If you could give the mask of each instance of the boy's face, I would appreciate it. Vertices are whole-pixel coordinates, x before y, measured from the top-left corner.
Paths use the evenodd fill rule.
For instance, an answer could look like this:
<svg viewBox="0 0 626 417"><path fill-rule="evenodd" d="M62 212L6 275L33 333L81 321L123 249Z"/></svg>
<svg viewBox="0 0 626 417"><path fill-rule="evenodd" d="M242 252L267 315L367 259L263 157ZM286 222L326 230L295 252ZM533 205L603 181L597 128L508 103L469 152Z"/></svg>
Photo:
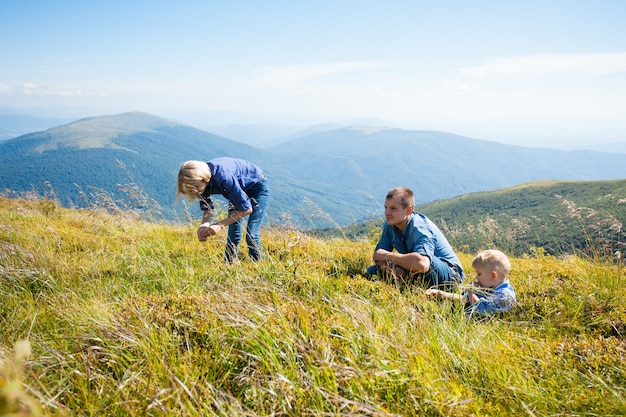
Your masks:
<svg viewBox="0 0 626 417"><path fill-rule="evenodd" d="M405 226L409 216L412 212L412 207L410 206L403 208L400 197L394 197L396 198L387 199L385 203L385 219L387 224L393 226Z"/></svg>
<svg viewBox="0 0 626 417"><path fill-rule="evenodd" d="M481 287L486 288L492 288L499 285L498 280L498 273L493 269L487 266L481 265L474 268L476 272L475 282Z"/></svg>

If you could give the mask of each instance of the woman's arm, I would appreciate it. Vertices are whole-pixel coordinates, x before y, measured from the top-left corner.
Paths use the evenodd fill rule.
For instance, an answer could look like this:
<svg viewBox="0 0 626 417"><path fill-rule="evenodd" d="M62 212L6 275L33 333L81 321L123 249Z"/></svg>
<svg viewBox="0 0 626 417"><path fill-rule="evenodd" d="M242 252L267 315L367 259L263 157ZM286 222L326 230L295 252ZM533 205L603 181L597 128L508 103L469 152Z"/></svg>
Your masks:
<svg viewBox="0 0 626 417"><path fill-rule="evenodd" d="M234 211L229 213L229 216L213 224L210 223L213 216L212 211L209 215L209 210L205 210L203 213L203 222L198 229L198 239L201 241L205 241L209 237L214 235L227 226L234 223L240 219L248 215L252 212L252 207L247 210L241 211Z"/></svg>

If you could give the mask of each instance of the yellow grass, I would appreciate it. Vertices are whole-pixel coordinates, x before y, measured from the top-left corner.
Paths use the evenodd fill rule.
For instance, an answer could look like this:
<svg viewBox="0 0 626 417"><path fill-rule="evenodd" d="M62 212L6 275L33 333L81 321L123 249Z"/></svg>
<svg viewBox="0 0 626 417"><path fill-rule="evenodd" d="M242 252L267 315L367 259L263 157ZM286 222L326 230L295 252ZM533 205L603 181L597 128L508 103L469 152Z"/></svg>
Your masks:
<svg viewBox="0 0 626 417"><path fill-rule="evenodd" d="M542 256L512 258L512 281L521 304L515 311L486 321L466 320L460 310L451 304L425 299L421 287L401 292L390 284L368 281L361 275L369 264L374 241L319 240L293 229L264 230L265 260L257 264L247 261L243 245L241 265L223 265L223 235L204 243L195 240L195 224L177 226L146 223L128 217L59 208L52 202L0 198L0 415L143 415L166 416L246 415L370 415L379 416L626 415L625 271L623 266L571 257L564 259ZM467 270L473 254L459 254Z"/></svg>

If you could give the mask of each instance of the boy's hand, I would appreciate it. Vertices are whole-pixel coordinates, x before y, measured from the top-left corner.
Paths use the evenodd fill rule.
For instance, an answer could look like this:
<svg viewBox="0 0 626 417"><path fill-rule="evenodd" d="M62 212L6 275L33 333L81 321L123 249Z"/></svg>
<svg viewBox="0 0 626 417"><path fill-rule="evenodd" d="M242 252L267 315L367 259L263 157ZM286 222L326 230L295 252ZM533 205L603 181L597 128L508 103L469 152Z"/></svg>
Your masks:
<svg viewBox="0 0 626 417"><path fill-rule="evenodd" d="M425 296L433 298L434 297L439 298L443 298L443 296L442 291L437 289L430 288L425 292Z"/></svg>

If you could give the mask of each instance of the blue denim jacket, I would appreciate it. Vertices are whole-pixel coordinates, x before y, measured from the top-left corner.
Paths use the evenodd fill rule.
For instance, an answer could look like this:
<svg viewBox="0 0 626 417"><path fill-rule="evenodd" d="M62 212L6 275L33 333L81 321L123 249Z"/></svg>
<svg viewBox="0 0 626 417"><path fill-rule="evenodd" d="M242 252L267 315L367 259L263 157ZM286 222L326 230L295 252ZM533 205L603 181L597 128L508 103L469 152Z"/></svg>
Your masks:
<svg viewBox="0 0 626 417"><path fill-rule="evenodd" d="M476 303L467 307L466 314L471 315L481 315L502 312L510 310L517 302L514 290L508 279L505 279L503 283L492 289L482 289L474 292L480 300ZM464 294L467 299L467 293L464 293Z"/></svg>
<svg viewBox="0 0 626 417"><path fill-rule="evenodd" d="M245 211L251 208L252 204L250 199L246 192L261 181L265 176L262 170L257 166L245 160L227 157L213 158L207 162L212 176L200 199L200 210L215 209L210 196L216 194L224 196L235 210L240 211Z"/></svg>

